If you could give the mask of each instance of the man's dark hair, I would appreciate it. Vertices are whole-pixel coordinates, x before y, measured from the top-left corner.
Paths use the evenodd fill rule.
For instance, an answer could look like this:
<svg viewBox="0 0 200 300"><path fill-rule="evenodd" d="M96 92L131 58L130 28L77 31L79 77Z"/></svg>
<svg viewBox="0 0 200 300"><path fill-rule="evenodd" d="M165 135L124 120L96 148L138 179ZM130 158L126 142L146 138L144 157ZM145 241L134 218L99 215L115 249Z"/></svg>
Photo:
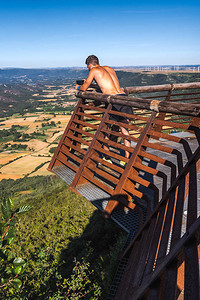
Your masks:
<svg viewBox="0 0 200 300"><path fill-rule="evenodd" d="M91 63L93 65L99 65L99 60L95 55L92 55L88 56L85 62L86 65L89 65Z"/></svg>

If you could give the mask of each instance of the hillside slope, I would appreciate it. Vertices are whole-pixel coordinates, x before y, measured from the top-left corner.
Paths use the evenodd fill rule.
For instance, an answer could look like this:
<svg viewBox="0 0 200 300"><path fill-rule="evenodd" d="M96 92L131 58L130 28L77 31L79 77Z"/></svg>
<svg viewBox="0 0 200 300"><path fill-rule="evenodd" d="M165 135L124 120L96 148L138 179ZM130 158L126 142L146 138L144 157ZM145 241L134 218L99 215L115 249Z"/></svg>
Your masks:
<svg viewBox="0 0 200 300"><path fill-rule="evenodd" d="M95 283L101 291L101 297L96 296L93 299L105 299L107 292L112 280L116 265L116 257L125 237L125 233L116 225L110 220L105 220L92 204L82 197L70 192L67 185L62 181L54 176L43 177L38 175L37 177L18 179L20 180L4 180L0 182L1 199L9 194L12 194L16 204L31 204L33 208L31 211L21 217L18 230L18 237L14 247L14 251L17 255L28 259L29 263L28 268L23 275L23 279L24 285L21 291L12 295L13 290L0 290L0 299L11 299L15 296L19 299L50 299L50 297L55 297L59 294L62 299L67 299L66 294L66 290L61 287L64 278L70 278L74 264L74 258L81 262L83 258L85 262L90 264L89 271L94 270L89 276L91 282ZM94 291L92 291L83 299L92 299Z"/></svg>

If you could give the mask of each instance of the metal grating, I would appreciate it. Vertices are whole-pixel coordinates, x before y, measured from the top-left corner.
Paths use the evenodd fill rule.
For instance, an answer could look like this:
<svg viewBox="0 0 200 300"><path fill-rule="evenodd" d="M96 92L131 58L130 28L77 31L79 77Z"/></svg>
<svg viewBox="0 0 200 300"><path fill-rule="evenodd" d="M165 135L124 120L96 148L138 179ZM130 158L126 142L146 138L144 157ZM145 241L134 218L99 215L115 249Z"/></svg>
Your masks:
<svg viewBox="0 0 200 300"><path fill-rule="evenodd" d="M124 230L126 230L129 234L138 230L138 213L134 210L128 209L124 209L126 210L120 210L114 211L111 215L111 219L121 226Z"/></svg>
<svg viewBox="0 0 200 300"><path fill-rule="evenodd" d="M72 170L64 165L59 165L61 166L56 166L52 169L54 173L55 173L69 185L71 184L73 180L76 173Z"/></svg>
<svg viewBox="0 0 200 300"><path fill-rule="evenodd" d="M114 297L118 288L120 282L123 274L127 265L128 261L128 259L124 258L123 258L118 265L117 269L113 282L109 291L109 293L107 297L107 300L112 300Z"/></svg>
<svg viewBox="0 0 200 300"><path fill-rule="evenodd" d="M104 211L107 205L109 198L110 200L110 195L98 187L91 183L85 183L87 184L77 186L76 189L78 192L88 200L95 206L102 211Z"/></svg>

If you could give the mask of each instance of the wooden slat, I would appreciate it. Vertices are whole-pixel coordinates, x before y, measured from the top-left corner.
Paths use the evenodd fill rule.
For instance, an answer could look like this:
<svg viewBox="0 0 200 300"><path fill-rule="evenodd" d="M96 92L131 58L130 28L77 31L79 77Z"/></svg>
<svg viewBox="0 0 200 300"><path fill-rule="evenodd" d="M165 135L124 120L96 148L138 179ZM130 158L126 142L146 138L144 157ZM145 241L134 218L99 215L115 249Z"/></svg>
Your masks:
<svg viewBox="0 0 200 300"><path fill-rule="evenodd" d="M108 134L108 135L112 135L118 137L128 139L126 140L137 142L138 140L138 139L131 135L130 131L129 132L130 135L125 135L120 132L114 131L107 129L103 129L102 132Z"/></svg>
<svg viewBox="0 0 200 300"><path fill-rule="evenodd" d="M91 133L81 129L77 128L70 128L69 130L73 131L70 133L75 134L77 132L83 134L81 135L85 135L85 136L93 138L94 136L95 135Z"/></svg>
<svg viewBox="0 0 200 300"><path fill-rule="evenodd" d="M154 270L154 266L156 262L156 256L158 249L158 244L161 237L161 233L163 228L164 222L166 215L166 211L167 207L164 205L162 205L159 211L158 218L156 224L154 233L152 237L152 241L150 246L149 247L149 255L145 270L143 279Z"/></svg>
<svg viewBox="0 0 200 300"><path fill-rule="evenodd" d="M132 195L137 197L141 199L142 199L144 194L141 192L135 189L133 185L132 184L128 185L128 183L132 183L131 182L127 180L123 187L123 190L125 190L132 194Z"/></svg>
<svg viewBox="0 0 200 300"><path fill-rule="evenodd" d="M102 108L98 106L90 105L85 105L82 104L78 106L82 108L83 108L87 111L88 110L100 112L104 113L106 110L105 108Z"/></svg>
<svg viewBox="0 0 200 300"><path fill-rule="evenodd" d="M166 174L160 171L150 167L142 164L138 162L137 161L134 165L134 167L138 168L138 169L146 172L157 176L162 178L166 180L167 178Z"/></svg>
<svg viewBox="0 0 200 300"><path fill-rule="evenodd" d="M164 293L163 298L163 300L176 299L177 285L177 260L174 260L168 265L166 269Z"/></svg>
<svg viewBox="0 0 200 300"><path fill-rule="evenodd" d="M197 242L195 238L194 238L187 241L189 242L184 245L185 261L185 273L184 294L184 299L188 300L190 299L195 300L199 300L200 296L199 291L200 286L199 285L199 262L198 257Z"/></svg>
<svg viewBox="0 0 200 300"><path fill-rule="evenodd" d="M195 221L197 217L197 178L196 163L194 160L190 166L189 181L189 193L188 198L187 217L187 230Z"/></svg>
<svg viewBox="0 0 200 300"><path fill-rule="evenodd" d="M153 183L146 180L137 175L133 174L130 174L128 178L129 178L134 181L136 182L134 183L138 183L146 187L148 187L154 191L154 201L157 203L159 199L158 200L159 196L159 191L158 189Z"/></svg>
<svg viewBox="0 0 200 300"><path fill-rule="evenodd" d="M70 143L65 143L67 144L63 144L62 147L64 146L68 148L68 149L72 149L83 155L85 155L86 151L87 150L81 149L81 148L77 146L72 143L68 144ZM71 142L73 142L72 139Z"/></svg>
<svg viewBox="0 0 200 300"><path fill-rule="evenodd" d="M124 122L119 122L111 120L107 120L106 123L106 124L115 125L116 125L120 127L126 128L127 130L131 130L138 131L138 133L142 132L143 131L143 127L136 126L138 125L136 124L137 125L122 123ZM142 123L145 124L147 123Z"/></svg>
<svg viewBox="0 0 200 300"><path fill-rule="evenodd" d="M92 128L96 130L97 130L98 126L99 125L97 125L83 121L79 120L73 120L72 122L76 124L84 125L84 127L87 127Z"/></svg>
<svg viewBox="0 0 200 300"><path fill-rule="evenodd" d="M79 167L75 165L66 160L66 156L60 152L57 157L57 161L58 160L64 165L65 165L76 172L77 172L78 168Z"/></svg>
<svg viewBox="0 0 200 300"><path fill-rule="evenodd" d="M95 176L99 175L104 178L112 183L116 184L118 183L118 179L115 177L111 175L107 172L96 167L89 168L91 167L87 166L87 168L91 170L95 175Z"/></svg>
<svg viewBox="0 0 200 300"><path fill-rule="evenodd" d="M87 173L88 172L84 170L82 174L82 176L90 182L94 184L100 188L105 191L109 194L112 195L113 193L113 189L110 188L99 180L95 179L94 177L90 177Z"/></svg>
<svg viewBox="0 0 200 300"><path fill-rule="evenodd" d="M139 156L144 157L151 160L156 162L167 166L171 168L171 180L175 179L176 173L176 165L169 161L152 154L150 154L142 150L139 152Z"/></svg>
<svg viewBox="0 0 200 300"><path fill-rule="evenodd" d="M171 250L179 240L181 236L182 219L183 215L183 211L185 195L185 177L184 177L180 179L179 189L178 190L177 201L175 211L174 222L173 226L171 242L170 249Z"/></svg>
<svg viewBox="0 0 200 300"><path fill-rule="evenodd" d="M188 125L183 124L179 123L176 123L168 121L156 119L154 123L157 124L159 124L163 126L169 126L173 128L185 129L186 130L188 129Z"/></svg>
<svg viewBox="0 0 200 300"><path fill-rule="evenodd" d="M91 155L90 158L97 162L98 162L103 165L104 165L110 169L111 169L121 174L122 173L124 169L122 167L118 167L116 164L112 164L104 160L99 157Z"/></svg>
<svg viewBox="0 0 200 300"><path fill-rule="evenodd" d="M122 160L126 162L128 162L128 159L111 151L104 150L103 148L99 148L98 146L94 145L93 148L94 150L98 150L97 151L109 156L110 157L117 159L120 161Z"/></svg>
<svg viewBox="0 0 200 300"><path fill-rule="evenodd" d="M149 148L157 150L168 153L172 153L174 154L179 152L181 155L180 151L176 150L176 149L164 146L159 144L147 142L148 141L144 141L143 145L146 147L150 147Z"/></svg>
<svg viewBox="0 0 200 300"><path fill-rule="evenodd" d="M173 214L174 210L175 198L176 190L172 190L174 191L171 191L167 208L165 221L164 224L161 237L160 236L160 241L158 245L158 251L156 260L157 260L156 264L156 268L165 256L166 256L168 244L169 242L169 238L171 227L173 220Z"/></svg>
<svg viewBox="0 0 200 300"><path fill-rule="evenodd" d="M78 112L77 115L80 116L85 117L87 120L88 122L88 119L96 120L101 121L102 119L102 117L98 117L94 115L86 113Z"/></svg>
<svg viewBox="0 0 200 300"><path fill-rule="evenodd" d="M75 155L69 151L66 147L62 146L60 150L60 152L66 155L67 156L66 159L67 157L71 158L76 161L80 163L81 163L82 159L80 158L76 155Z"/></svg>
<svg viewBox="0 0 200 300"><path fill-rule="evenodd" d="M149 133L151 135L161 138L171 141L178 143L180 142L181 138L171 135L162 133L163 132L158 132L154 130L150 130Z"/></svg>
<svg viewBox="0 0 200 300"><path fill-rule="evenodd" d="M122 144L118 143L115 142L108 139L108 140L99 136L97 139L99 141L103 143L101 144L109 144L107 145L114 147L112 148L116 148L127 151L131 153L135 152L134 151L134 148L132 147L128 147ZM123 136L126 137L126 135Z"/></svg>
<svg viewBox="0 0 200 300"><path fill-rule="evenodd" d="M81 144L83 144L89 146L90 143L84 140L73 135L69 133L67 136L69 138L73 140L74 141L76 141L80 143Z"/></svg>

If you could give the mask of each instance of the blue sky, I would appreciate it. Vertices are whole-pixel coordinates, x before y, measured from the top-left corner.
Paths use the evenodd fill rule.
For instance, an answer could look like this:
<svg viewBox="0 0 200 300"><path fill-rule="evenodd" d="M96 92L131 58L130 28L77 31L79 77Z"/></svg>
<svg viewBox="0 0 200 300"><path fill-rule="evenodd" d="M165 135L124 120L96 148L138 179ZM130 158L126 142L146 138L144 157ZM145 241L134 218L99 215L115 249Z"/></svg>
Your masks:
<svg viewBox="0 0 200 300"><path fill-rule="evenodd" d="M66 67L77 66L84 67L85 58L92 53L98 56L102 65L120 66L141 65L161 65L200 64L200 1L169 1L128 1L124 0L118 1L94 1L40 0L8 1L0 1L0 67Z"/></svg>

